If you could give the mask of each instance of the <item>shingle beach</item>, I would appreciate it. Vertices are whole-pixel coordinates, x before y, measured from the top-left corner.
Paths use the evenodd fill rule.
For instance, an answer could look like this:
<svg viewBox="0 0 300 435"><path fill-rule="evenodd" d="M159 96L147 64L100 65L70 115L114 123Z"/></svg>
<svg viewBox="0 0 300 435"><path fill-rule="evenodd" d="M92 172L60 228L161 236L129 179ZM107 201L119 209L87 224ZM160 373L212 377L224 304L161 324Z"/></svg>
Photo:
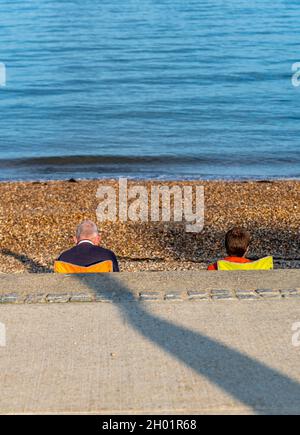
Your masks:
<svg viewBox="0 0 300 435"><path fill-rule="evenodd" d="M225 182L221 181L161 182L159 184L184 186L195 184L204 186L205 196L205 223L203 231L199 233L189 233L185 231L185 223L163 223L119 222L121 221L100 223L104 246L115 251L118 256L122 271L202 269L207 267L208 263L224 255L223 239L226 231L234 225L242 225L248 228L253 236L250 252L250 258L273 254L276 268L300 268L300 181ZM72 180L68 181L26 182L0 183L0 272L51 272L55 258L64 250L72 246L74 229L79 222L86 218L96 220L96 210L99 203L96 193L100 185L112 185L118 192L118 182L114 180L103 180L81 181ZM133 184L145 185L149 188L152 183L148 181L132 181Z"/></svg>

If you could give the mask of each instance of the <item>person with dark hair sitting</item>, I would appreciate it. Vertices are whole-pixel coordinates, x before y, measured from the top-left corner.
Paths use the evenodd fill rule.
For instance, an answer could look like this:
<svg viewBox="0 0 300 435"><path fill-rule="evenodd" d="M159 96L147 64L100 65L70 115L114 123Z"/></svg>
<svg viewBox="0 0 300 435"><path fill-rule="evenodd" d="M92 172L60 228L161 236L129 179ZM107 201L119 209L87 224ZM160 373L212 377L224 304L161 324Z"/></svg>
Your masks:
<svg viewBox="0 0 300 435"><path fill-rule="evenodd" d="M245 229L241 227L234 227L228 231L225 237L225 246L227 254L227 257L208 266L208 270L264 270L273 269L273 257L267 257L254 261L246 258L249 248L251 238L249 232Z"/></svg>

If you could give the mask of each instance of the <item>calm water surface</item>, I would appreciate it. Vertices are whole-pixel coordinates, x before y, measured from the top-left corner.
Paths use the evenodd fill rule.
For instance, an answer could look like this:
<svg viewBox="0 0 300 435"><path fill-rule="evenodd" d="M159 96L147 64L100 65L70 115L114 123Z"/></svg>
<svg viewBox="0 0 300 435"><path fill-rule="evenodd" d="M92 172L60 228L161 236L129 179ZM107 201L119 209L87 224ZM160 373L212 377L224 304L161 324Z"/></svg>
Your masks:
<svg viewBox="0 0 300 435"><path fill-rule="evenodd" d="M292 64L300 61L300 2L291 0L117 0L113 1L101 0L28 0L0 2L0 61L7 65L7 86L0 88L0 180L15 179L48 179L112 177L122 175L143 178L300 178L300 88L291 86Z"/></svg>

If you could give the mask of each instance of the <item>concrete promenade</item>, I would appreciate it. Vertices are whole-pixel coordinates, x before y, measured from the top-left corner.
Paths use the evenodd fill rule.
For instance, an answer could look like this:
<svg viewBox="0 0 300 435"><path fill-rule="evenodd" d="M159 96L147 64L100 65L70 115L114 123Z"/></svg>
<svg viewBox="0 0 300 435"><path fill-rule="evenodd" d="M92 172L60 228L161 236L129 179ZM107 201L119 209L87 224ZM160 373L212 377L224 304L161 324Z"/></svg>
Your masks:
<svg viewBox="0 0 300 435"><path fill-rule="evenodd" d="M205 414L209 413L300 414L300 347L293 345L293 325L300 321L300 270L280 270L269 272L211 272L129 273L83 276L60 276L49 274L0 275L0 413L150 413Z"/></svg>

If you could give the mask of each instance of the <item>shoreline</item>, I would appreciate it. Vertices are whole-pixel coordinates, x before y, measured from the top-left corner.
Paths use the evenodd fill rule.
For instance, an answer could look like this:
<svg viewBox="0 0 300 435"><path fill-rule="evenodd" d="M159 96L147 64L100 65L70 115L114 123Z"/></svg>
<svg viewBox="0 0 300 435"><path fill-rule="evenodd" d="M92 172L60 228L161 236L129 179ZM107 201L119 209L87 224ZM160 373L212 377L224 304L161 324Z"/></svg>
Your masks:
<svg viewBox="0 0 300 435"><path fill-rule="evenodd" d="M160 223L117 222L100 224L104 246L115 251L119 259L122 271L171 270L198 270L205 269L209 263L224 255L223 240L226 231L235 224L244 225L252 232L253 239L250 249L250 257L274 255L276 268L300 268L299 238L300 222L300 180L199 180L169 181L158 179L152 180L128 179L128 183L142 185L149 189L152 183L169 186L203 185L205 192L205 225L202 233L186 233L183 227L184 223ZM103 184L117 187L118 180L110 178L99 180L84 180L16 181L0 182L0 241L1 272L13 273L22 272L50 272L55 258L64 250L72 246L72 237L76 225L85 218L96 220L95 212L99 201L96 197L97 188Z"/></svg>
<svg viewBox="0 0 300 435"><path fill-rule="evenodd" d="M54 178L18 179L0 179L0 184L29 183L27 184L62 182L92 182L115 181L119 180L121 178L126 178L128 181L135 182L152 183L150 182L173 183L180 183L184 182L199 183L203 182L244 183L263 183L286 182L300 182L300 177L261 177L263 178L255 177L251 178L247 177L243 178L239 177L225 178L216 178L215 176L198 179L194 177L181 177L177 179L173 177L172 178L164 177L160 178L155 176L146 178L128 175L121 175L117 177L104 175L100 178L95 177L89 178L72 177Z"/></svg>
<svg viewBox="0 0 300 435"><path fill-rule="evenodd" d="M199 173L204 181L233 181L288 180L300 180L300 173L297 165L298 159L294 156L273 154L269 155L267 163L259 155L230 153L225 155L212 153L190 154L185 152L177 154L169 153L128 155L118 154L78 154L75 149L73 155L23 155L15 156L7 154L5 158L0 158L0 178L2 182L10 181L14 182L55 181L67 181L70 177L82 180L113 179L121 176L130 179L144 181L160 179L167 181L175 181L174 177L176 174L176 181L188 181L199 180Z"/></svg>

